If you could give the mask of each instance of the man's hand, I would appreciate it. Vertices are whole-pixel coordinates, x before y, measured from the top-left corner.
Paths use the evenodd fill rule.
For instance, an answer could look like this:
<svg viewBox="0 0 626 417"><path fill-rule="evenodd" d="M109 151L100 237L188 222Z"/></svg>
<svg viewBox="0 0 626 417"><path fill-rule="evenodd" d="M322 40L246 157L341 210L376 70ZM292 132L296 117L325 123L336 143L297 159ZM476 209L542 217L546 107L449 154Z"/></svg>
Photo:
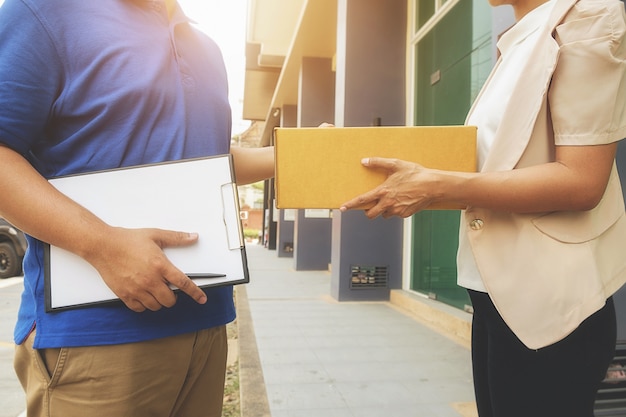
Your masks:
<svg viewBox="0 0 626 417"><path fill-rule="evenodd" d="M39 174L22 155L0 144L0 166L3 174L0 178L0 195L8 195L12 198L0 199L0 213L18 228L42 241L69 251L85 259L96 268L105 282L120 299L133 311L155 310L175 305L176 297L169 285L175 286L199 303L205 303L207 299L203 291L169 261L163 252L163 248L191 245L198 240L197 234L151 229L128 229L112 227L61 193Z"/></svg>
<svg viewBox="0 0 626 417"><path fill-rule="evenodd" d="M105 282L118 297L133 311L141 312L147 309L155 311L163 307L172 307L176 301L176 296L168 284L175 286L201 304L205 303L207 299L205 293L189 278L169 261L163 252L163 248L170 247L188 246L196 242L198 238L197 234L153 229L135 229L111 228L110 234L103 239L102 246L85 255L85 259L91 263L98 271Z"/></svg>

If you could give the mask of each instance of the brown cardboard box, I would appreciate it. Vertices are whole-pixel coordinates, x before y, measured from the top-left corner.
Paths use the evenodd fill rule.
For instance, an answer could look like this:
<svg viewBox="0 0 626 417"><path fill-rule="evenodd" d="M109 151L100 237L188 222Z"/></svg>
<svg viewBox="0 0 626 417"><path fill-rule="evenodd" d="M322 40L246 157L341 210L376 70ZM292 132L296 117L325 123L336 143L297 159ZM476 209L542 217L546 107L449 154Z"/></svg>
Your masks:
<svg viewBox="0 0 626 417"><path fill-rule="evenodd" d="M276 177L275 182L277 208L314 208L336 209L349 200L376 187L386 179L386 173L361 166L361 159L367 157L379 157L396 158L416 162L430 168L469 172L476 171L476 126L413 126L409 127L359 127L337 128L275 128ZM458 209L462 207L450 205L442 205L428 209Z"/></svg>

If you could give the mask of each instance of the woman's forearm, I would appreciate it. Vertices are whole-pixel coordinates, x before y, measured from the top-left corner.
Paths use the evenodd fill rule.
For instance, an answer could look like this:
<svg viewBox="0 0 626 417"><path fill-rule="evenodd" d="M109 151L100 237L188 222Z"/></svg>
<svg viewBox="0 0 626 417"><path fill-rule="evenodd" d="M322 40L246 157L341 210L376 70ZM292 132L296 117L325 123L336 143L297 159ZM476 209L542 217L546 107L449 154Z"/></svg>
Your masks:
<svg viewBox="0 0 626 417"><path fill-rule="evenodd" d="M428 169L409 162L379 158L370 158L364 162L369 168L383 170L388 173L387 180L380 186L344 204L342 210L367 206L366 214L372 218L381 215L386 217L393 216L407 217L435 203L451 203L494 210L521 213L556 211L589 210L597 205L604 193L613 166L617 143L607 145L558 147L556 161L529 167L499 172L473 173L448 172Z"/></svg>

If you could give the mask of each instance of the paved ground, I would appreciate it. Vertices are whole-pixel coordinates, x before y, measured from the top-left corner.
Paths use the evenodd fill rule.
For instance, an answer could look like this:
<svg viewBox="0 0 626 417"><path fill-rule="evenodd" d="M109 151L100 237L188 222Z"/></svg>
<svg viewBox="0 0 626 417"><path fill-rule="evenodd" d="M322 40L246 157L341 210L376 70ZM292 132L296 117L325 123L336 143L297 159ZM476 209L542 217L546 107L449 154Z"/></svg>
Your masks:
<svg viewBox="0 0 626 417"><path fill-rule="evenodd" d="M292 259L277 258L275 253L258 246L248 246L248 253L251 281L237 293L245 298L240 304L240 326L248 326L255 336L246 341L246 336L240 332L240 347L255 341L261 377L257 374L254 387L250 387L246 380L253 372L246 368L248 353L241 352L243 417L271 416L276 417L464 417L475 416L469 350L451 339L427 327L389 303L336 302L329 296L330 276L328 272L297 272L292 270ZM246 396L255 388L265 390L268 410L259 402L253 407L246 406Z"/></svg>

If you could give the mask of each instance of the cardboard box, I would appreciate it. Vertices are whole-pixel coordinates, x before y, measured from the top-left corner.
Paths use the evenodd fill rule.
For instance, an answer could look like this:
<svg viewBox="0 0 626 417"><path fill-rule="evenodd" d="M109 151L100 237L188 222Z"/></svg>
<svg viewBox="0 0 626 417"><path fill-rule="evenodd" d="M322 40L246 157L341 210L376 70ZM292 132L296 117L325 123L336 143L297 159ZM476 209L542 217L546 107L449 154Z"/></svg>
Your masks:
<svg viewBox="0 0 626 417"><path fill-rule="evenodd" d="M349 200L380 185L386 178L387 173L363 167L360 162L363 157L379 157L396 158L415 162L430 168L455 171L476 172L476 126L412 126L408 127L291 128L275 128L276 175L275 179L276 207L281 208L336 209ZM429 206L429 209L459 209L463 207L451 205Z"/></svg>

